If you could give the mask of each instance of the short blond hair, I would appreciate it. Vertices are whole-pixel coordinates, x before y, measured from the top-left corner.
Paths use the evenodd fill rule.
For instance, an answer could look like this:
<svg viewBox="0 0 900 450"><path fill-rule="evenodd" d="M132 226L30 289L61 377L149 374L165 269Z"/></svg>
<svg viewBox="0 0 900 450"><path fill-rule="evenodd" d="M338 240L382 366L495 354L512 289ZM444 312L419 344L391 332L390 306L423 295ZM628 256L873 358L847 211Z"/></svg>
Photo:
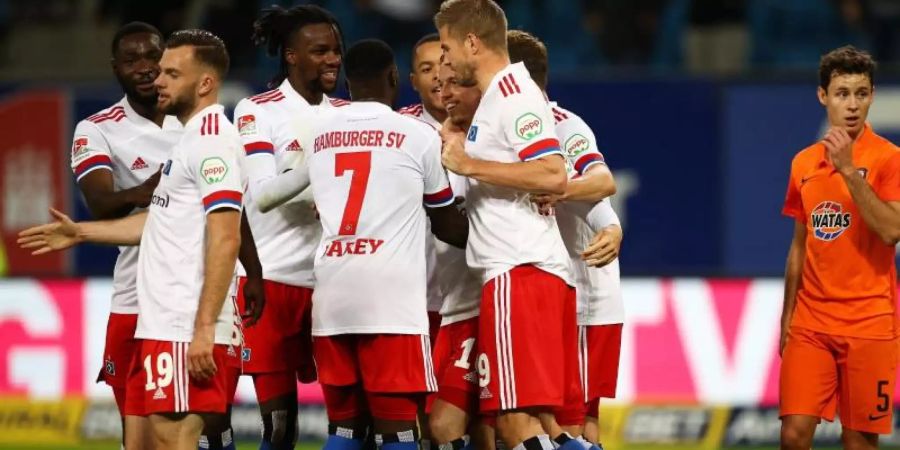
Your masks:
<svg viewBox="0 0 900 450"><path fill-rule="evenodd" d="M462 40L470 33L475 35L491 49L507 52L507 20L503 10L494 0L446 0L441 5L440 9L434 17L435 26L439 30L445 26L449 27L451 38Z"/></svg>
<svg viewBox="0 0 900 450"><path fill-rule="evenodd" d="M548 54L545 44L535 36L527 32L520 30L510 30L507 35L508 37L508 50L511 63L523 62L530 74L532 79L543 89L546 89L548 80Z"/></svg>

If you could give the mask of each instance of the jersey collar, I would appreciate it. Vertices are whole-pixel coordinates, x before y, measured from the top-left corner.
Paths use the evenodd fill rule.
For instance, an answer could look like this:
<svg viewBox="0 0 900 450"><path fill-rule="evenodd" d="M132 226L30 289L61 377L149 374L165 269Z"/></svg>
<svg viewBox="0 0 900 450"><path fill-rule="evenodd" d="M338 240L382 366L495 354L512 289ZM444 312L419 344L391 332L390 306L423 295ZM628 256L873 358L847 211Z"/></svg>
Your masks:
<svg viewBox="0 0 900 450"><path fill-rule="evenodd" d="M218 113L224 115L224 107L220 104L213 104L206 107L199 111L193 116L189 120L184 126L185 130L198 129L201 127L203 117L210 113Z"/></svg>
<svg viewBox="0 0 900 450"><path fill-rule="evenodd" d="M160 128L156 123L140 115L133 109L128 100L127 95L121 99L119 103L124 109L126 120L129 120L139 126L149 126L159 130ZM165 115L161 129L166 130L179 130L183 127L175 116Z"/></svg>

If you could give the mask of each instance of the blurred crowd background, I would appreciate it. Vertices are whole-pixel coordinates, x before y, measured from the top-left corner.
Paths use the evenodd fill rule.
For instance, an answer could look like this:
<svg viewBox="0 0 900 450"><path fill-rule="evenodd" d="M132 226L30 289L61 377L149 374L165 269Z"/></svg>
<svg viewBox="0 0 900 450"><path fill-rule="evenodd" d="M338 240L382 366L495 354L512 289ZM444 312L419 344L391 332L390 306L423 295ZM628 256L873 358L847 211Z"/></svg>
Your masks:
<svg viewBox="0 0 900 450"><path fill-rule="evenodd" d="M501 0L512 27L522 28L541 36L550 48L551 70L557 75L604 75L644 73L739 74L777 71L793 71L814 68L822 52L848 42L870 50L886 68L900 65L900 2L893 0ZM194 27L208 28L223 37L232 52L236 77L252 77L274 64L251 45L248 32L259 8L272 4L291 5L299 2L266 0L166 0L144 1L120 0L0 0L0 80L107 77L108 41L118 26L134 19L157 24L163 33ZM341 22L348 42L364 37L379 36L397 49L401 67L408 63L410 46L422 35L433 30L431 18L439 0L317 0L312 2L333 11Z"/></svg>

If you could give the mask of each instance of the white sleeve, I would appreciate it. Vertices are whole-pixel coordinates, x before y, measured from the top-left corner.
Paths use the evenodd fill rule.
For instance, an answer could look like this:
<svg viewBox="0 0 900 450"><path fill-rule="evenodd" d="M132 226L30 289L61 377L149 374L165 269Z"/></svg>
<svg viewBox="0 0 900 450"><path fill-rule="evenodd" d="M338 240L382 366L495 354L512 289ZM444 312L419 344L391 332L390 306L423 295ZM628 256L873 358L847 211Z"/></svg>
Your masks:
<svg viewBox="0 0 900 450"><path fill-rule="evenodd" d="M445 206L453 204L454 199L454 195L449 183L446 173L441 162L441 142L436 132L434 136L430 137L423 153L422 162L424 185L424 203L426 207L432 208Z"/></svg>
<svg viewBox="0 0 900 450"><path fill-rule="evenodd" d="M559 141L554 128L554 123L549 106L543 98L537 95L527 95L527 93L511 95L502 99L500 122L499 126L508 143L516 153L520 161L529 161L556 154L562 155Z"/></svg>
<svg viewBox="0 0 900 450"><path fill-rule="evenodd" d="M221 208L241 209L243 190L239 148L236 142L229 142L230 138L226 135L196 136L193 150L187 156L188 170L201 195L205 212L208 213Z"/></svg>
<svg viewBox="0 0 900 450"><path fill-rule="evenodd" d="M71 153L71 168L77 181L94 170L101 169L112 171L112 156L108 141L95 124L82 120L77 124L73 138Z"/></svg>
<svg viewBox="0 0 900 450"><path fill-rule="evenodd" d="M252 199L260 198L259 191L266 182L277 176L277 171L271 126L264 111L249 99L242 99L234 109L234 123L238 130L246 156L245 160L249 191Z"/></svg>
<svg viewBox="0 0 900 450"><path fill-rule="evenodd" d="M595 204L593 208L588 213L586 219L591 229L596 232L608 226L613 225L621 226L620 223L619 218L608 200L604 200Z"/></svg>
<svg viewBox="0 0 900 450"><path fill-rule="evenodd" d="M596 164L605 164L604 157L598 148L597 142L594 134L588 125L581 119L577 117L571 117L566 119L556 126L556 130L558 134L566 158L571 166L577 171L578 175L584 175L588 168Z"/></svg>

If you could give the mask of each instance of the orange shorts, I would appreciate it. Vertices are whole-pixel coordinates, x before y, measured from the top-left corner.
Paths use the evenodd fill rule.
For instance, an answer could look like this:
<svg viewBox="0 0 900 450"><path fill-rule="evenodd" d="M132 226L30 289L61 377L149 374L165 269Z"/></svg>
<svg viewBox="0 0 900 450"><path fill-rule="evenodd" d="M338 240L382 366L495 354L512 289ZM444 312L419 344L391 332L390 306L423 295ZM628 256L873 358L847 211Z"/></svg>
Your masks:
<svg viewBox="0 0 900 450"><path fill-rule="evenodd" d="M798 328L792 328L783 354L780 378L780 416L795 415L810 415L833 421L836 408L843 427L855 431L890 435L892 431L893 396L898 356L898 340L879 340L836 336Z"/></svg>

